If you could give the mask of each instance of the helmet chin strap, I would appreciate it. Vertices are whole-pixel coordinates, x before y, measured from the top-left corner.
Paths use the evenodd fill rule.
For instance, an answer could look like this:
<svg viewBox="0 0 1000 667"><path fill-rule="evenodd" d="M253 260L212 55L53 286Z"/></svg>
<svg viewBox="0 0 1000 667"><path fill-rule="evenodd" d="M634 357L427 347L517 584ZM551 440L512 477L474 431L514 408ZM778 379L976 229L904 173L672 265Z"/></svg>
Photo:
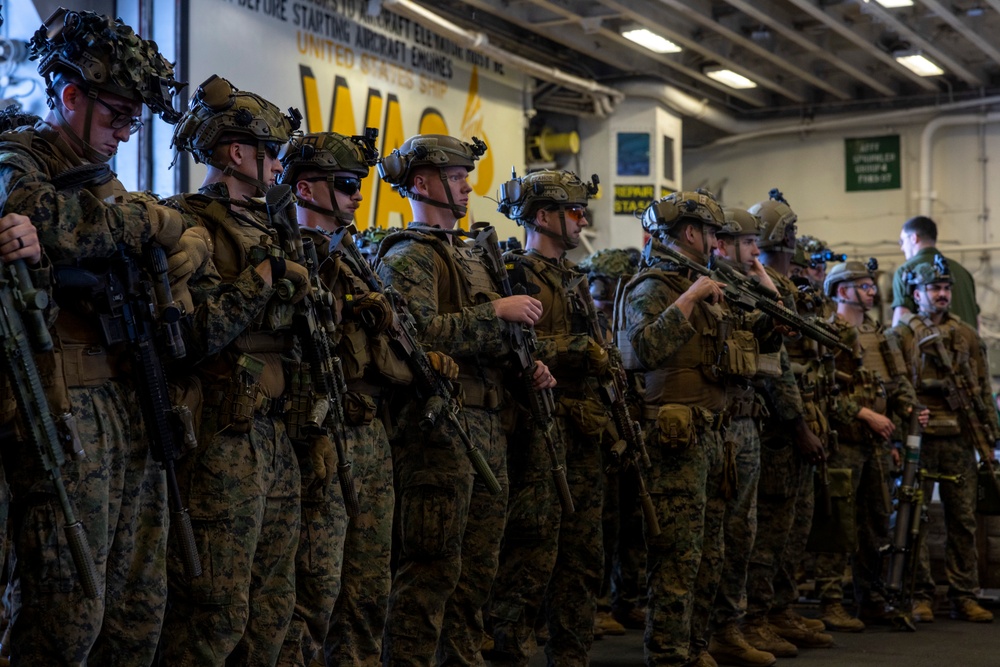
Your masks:
<svg viewBox="0 0 1000 667"><path fill-rule="evenodd" d="M330 197L333 208L325 208L304 199L298 198L296 202L298 206L315 212L336 222L338 226L345 226L353 224L354 220L353 216L339 208L333 184L333 180L334 176L331 174L327 176L326 183L330 193Z"/></svg>
<svg viewBox="0 0 1000 667"><path fill-rule="evenodd" d="M443 186L448 202L444 202L426 197L407 188L403 191L409 199L427 204L436 207L450 210L457 220L465 217L468 211L468 207L456 205L449 184L447 175L443 169L439 169L439 176Z"/></svg>
<svg viewBox="0 0 1000 667"><path fill-rule="evenodd" d="M51 106L61 122L60 126L75 148L80 151L81 156L94 163L108 163L115 154L109 155L99 152L90 142L91 124L95 100L89 94L86 98L87 104L84 127L84 136L80 137L65 118L60 103L56 102Z"/></svg>
<svg viewBox="0 0 1000 667"><path fill-rule="evenodd" d="M225 165L213 159L206 159L205 163L223 172L223 174L254 187L256 196L264 196L269 188L264 179L264 168L265 146L264 142L256 142L256 156L257 178L255 179L236 170L235 166L231 164ZM233 142L245 145L253 145L248 142Z"/></svg>
<svg viewBox="0 0 1000 667"><path fill-rule="evenodd" d="M561 233L557 233L540 226L533 220L525 223L525 225L541 235L556 239L562 241L566 250L574 249L579 246L579 241L570 238L568 234L566 226L565 212L560 206L558 210L560 222Z"/></svg>
<svg viewBox="0 0 1000 667"><path fill-rule="evenodd" d="M856 306L861 308L866 311L869 310L864 303L858 300L851 300L843 299L838 296L833 296L832 300L839 304L843 304L847 305ZM852 286L852 288L855 292L856 295L858 290L857 286Z"/></svg>

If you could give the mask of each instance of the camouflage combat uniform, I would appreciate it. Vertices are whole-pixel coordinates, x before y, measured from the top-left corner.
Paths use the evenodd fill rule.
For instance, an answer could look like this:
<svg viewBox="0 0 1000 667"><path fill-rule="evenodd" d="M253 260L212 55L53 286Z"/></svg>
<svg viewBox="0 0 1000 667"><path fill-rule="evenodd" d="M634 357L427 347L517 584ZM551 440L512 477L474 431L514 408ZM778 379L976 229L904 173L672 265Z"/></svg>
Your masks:
<svg viewBox="0 0 1000 667"><path fill-rule="evenodd" d="M932 474L961 477L960 483L948 479L938 481L938 489L944 509L946 530L945 565L949 599L954 603L964 599L975 600L979 587L976 542L976 451L972 440L964 431L955 406L949 405L946 395L946 383L962 382L970 395L984 401L992 415L991 388L986 357L981 341L973 327L946 312L940 324L935 325L929 317L912 314L905 316L894 330L899 336L902 350L910 368L919 403L929 408L932 417L923 432L920 455L920 468ZM917 570L914 597L933 603L935 592L926 541L922 541ZM982 424L990 444L1000 439L995 420ZM926 479L923 484L925 501L931 498L935 479Z"/></svg>
<svg viewBox="0 0 1000 667"><path fill-rule="evenodd" d="M888 442L880 440L856 415L863 406L881 414L905 415L915 403L916 399L895 335L884 333L880 325L867 318L860 328L851 327L839 314L830 318L842 341L856 351L853 355L840 351L834 353L837 375L846 374L850 379L840 383L841 392L830 412L830 426L839 433L839 446L828 457L829 468L850 468L857 527L857 548L852 561L856 600L862 603L884 603L880 592L882 555L878 551L888 543L889 524L888 489L891 462ZM825 604L843 602L842 580L849 555L845 553L822 553L817 556L816 583L821 602Z"/></svg>
<svg viewBox="0 0 1000 667"><path fill-rule="evenodd" d="M204 574L188 580L175 552L168 561L170 593L161 646L164 665L274 665L292 614L295 597L294 564L300 521L300 471L283 421L286 383L284 360L294 355L295 341L290 329L293 306L280 299L274 286L268 286L256 271L250 253L268 234L267 220L260 211L229 201L226 184L212 183L194 194L176 196L171 202L195 216L212 235L214 268L188 285L195 306L189 355L205 359L195 370L195 381L203 397L198 448L182 460L177 472L182 494L188 505Z"/></svg>
<svg viewBox="0 0 1000 667"><path fill-rule="evenodd" d="M564 461L575 513L564 514L551 475L552 465L543 435L536 429L520 429L512 436L509 455L510 497L504 542L491 605L495 649L499 656L491 659L492 664L527 664L534 647L533 631L538 613L546 615L550 634L545 649L549 664L566 665L585 664L592 643L596 593L600 585L603 563L602 521L603 475L601 441L611 419L586 379L601 370L593 367L588 352L594 326L588 319L594 311L586 281L568 260L549 260L534 251L506 253L512 283L537 286L540 292L532 294L542 302L544 312L535 327L539 342L536 357L550 368L558 383L553 392L557 405L555 421L560 461Z"/></svg>
<svg viewBox="0 0 1000 667"><path fill-rule="evenodd" d="M355 317L339 321L335 352L341 360L347 385L345 443L358 495L360 515L348 518L340 484L316 478L306 443L294 440L302 471L302 525L296 567L296 608L279 665L308 665L312 662L333 666L380 664L383 632L390 585L390 563L394 498L392 460L381 408L391 384L404 384L410 379L408 369L387 359L384 338L367 331ZM323 231L302 227L302 237L313 241L321 262L320 274L339 305L347 297L360 298L371 290L358 276L360 272L340 250L330 254L330 236ZM342 237L341 245L355 243L349 232Z"/></svg>
<svg viewBox="0 0 1000 667"><path fill-rule="evenodd" d="M33 664L112 664L119 655L130 655L136 664L150 664L159 634L166 593L166 498L163 472L150 456L141 410L123 362L126 351L106 344L99 321L78 294L54 293L60 309L52 334L57 350L36 357L53 413L72 412L87 458L68 462L61 468L67 492L86 531L97 569L100 599L85 598L63 534L64 518L48 476L38 464L38 453L19 441L4 455L14 500L12 508L13 548L17 559L11 639L13 661ZM78 183L73 189L57 190L52 181L69 169L86 164L52 126L42 122L3 136L0 154L0 180L4 212L28 215L36 227L47 257L56 267L77 266L96 269L122 247L139 255L158 225L156 218L178 214L147 203L130 204L123 186L107 172L104 185ZM35 287L45 288L45 271L39 271Z"/></svg>
<svg viewBox="0 0 1000 667"><path fill-rule="evenodd" d="M747 622L751 623L773 610L780 611L796 598L787 599L790 573L792 588L796 590L794 573L802 554L811 521L813 504L812 467L798 454L791 423L805 414L812 429L817 406L806 410L797 380L802 381L792 370L803 368L805 350L814 348L815 344L803 337L796 340L786 337L780 360L781 375L776 378L758 378L757 385L766 398L769 415L762 424L761 471L757 508L757 537L750 555L747 583ZM790 280L769 267L765 267L785 303L794 308L797 289Z"/></svg>
<svg viewBox="0 0 1000 667"><path fill-rule="evenodd" d="M453 357L460 366L459 382L464 392L464 402L458 418L473 444L479 448L505 491L493 497L475 474L461 442L442 419L430 432L418 428L420 404L411 401L400 413L400 438L391 444L396 483L401 551L390 594L386 633L385 662L389 665L429 665L436 660L441 663L482 664L483 621L481 612L496 572L507 507L507 442L500 423L503 387L500 360L510 353L508 325L498 318L490 301L499 291L482 263L455 234L416 222L381 241L379 274L385 284L400 291L413 315L422 343Z"/></svg>
<svg viewBox="0 0 1000 667"><path fill-rule="evenodd" d="M630 353L623 348L626 366L645 370L645 394L643 411L652 466L648 486L661 523L662 535L648 540L647 582L649 591L645 651L646 665L684 665L703 651L710 613L723 568L724 477L725 473L723 435L720 429L727 404L727 375L713 363L722 355L712 354L723 344L710 335L738 316L726 306L697 302L689 321L673 303L693 282L666 262L657 262L654 268L643 269L628 285L620 302L624 310L623 331L639 365L630 360ZM737 325L731 331L746 331Z"/></svg>

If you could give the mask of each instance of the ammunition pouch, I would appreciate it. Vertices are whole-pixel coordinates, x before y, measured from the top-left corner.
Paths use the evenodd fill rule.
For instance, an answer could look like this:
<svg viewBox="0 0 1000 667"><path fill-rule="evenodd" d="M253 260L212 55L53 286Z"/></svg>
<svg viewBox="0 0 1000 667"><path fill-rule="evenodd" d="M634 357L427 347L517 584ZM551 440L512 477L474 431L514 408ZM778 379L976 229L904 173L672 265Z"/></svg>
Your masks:
<svg viewBox="0 0 1000 667"><path fill-rule="evenodd" d="M758 362L759 352L756 339L751 331L741 330L736 330L731 332L729 337L725 340L722 351L720 367L726 375L741 377L749 379L758 374Z"/></svg>
<svg viewBox="0 0 1000 667"><path fill-rule="evenodd" d="M678 404L667 404L661 406L656 410L655 417L657 428L655 432L661 445L670 449L677 449L689 447L695 440L696 434L696 418L694 410L690 406Z"/></svg>
<svg viewBox="0 0 1000 667"><path fill-rule="evenodd" d="M489 382L484 381L483 379L462 373L460 373L456 381L460 388L461 403L463 407L478 408L490 410L496 410L504 406L502 387L499 372L495 372L496 378L491 377ZM493 375L493 371L487 370L488 375Z"/></svg>
<svg viewBox="0 0 1000 667"><path fill-rule="evenodd" d="M574 426L579 433L586 438L595 442L602 441L604 433L608 430L611 419L608 413L598 401L594 400L560 397L557 402L556 414L563 417Z"/></svg>
<svg viewBox="0 0 1000 667"><path fill-rule="evenodd" d="M923 434L934 436L956 436L961 435L961 427L957 416L932 412L932 416L923 430Z"/></svg>
<svg viewBox="0 0 1000 667"><path fill-rule="evenodd" d="M259 410L266 412L271 405L261 391L260 379L264 369L264 361L245 353L238 358L236 371L228 383L217 387L206 396L206 403L218 407L216 431L228 430L242 434L249 433L255 413Z"/></svg>
<svg viewBox="0 0 1000 667"><path fill-rule="evenodd" d="M366 369L371 362L368 344L368 334L361 326L354 322L344 324L341 337L337 347L342 363L345 381L359 380L364 374Z"/></svg>
<svg viewBox="0 0 1000 667"><path fill-rule="evenodd" d="M820 511L814 513L812 525L806 547L808 551L830 553L853 553L857 543L856 512L852 480L852 470L848 468L829 468L827 472L829 484L828 488L832 511L830 517L823 517ZM817 477L815 485L815 508L823 508L823 480L819 479L820 473L817 469Z"/></svg>
<svg viewBox="0 0 1000 667"><path fill-rule="evenodd" d="M775 378L781 377L782 373L780 362L780 352L771 352L773 353L759 354L757 361L757 373L758 377Z"/></svg>
<svg viewBox="0 0 1000 667"><path fill-rule="evenodd" d="M344 416L346 424L350 426L367 426L373 421L376 411L376 404L372 397L364 393L353 391L347 391L343 398L343 404Z"/></svg>

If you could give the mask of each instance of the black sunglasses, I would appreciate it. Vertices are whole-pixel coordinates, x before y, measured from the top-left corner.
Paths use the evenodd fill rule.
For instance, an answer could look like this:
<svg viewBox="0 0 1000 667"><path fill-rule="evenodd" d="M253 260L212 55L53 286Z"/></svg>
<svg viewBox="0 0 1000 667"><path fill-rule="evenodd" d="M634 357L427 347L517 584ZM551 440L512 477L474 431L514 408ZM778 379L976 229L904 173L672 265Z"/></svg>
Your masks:
<svg viewBox="0 0 1000 667"><path fill-rule="evenodd" d="M361 184L361 179L356 177L343 177L337 176L332 179L334 189L348 196L352 196L360 190ZM307 182L315 182L328 181L328 178L324 176L300 179Z"/></svg>
<svg viewBox="0 0 1000 667"><path fill-rule="evenodd" d="M110 122L110 127L115 130L129 127L130 135L136 133L143 125L143 121L138 117L131 116L116 109L97 97L92 98L106 109L112 113L112 118Z"/></svg>

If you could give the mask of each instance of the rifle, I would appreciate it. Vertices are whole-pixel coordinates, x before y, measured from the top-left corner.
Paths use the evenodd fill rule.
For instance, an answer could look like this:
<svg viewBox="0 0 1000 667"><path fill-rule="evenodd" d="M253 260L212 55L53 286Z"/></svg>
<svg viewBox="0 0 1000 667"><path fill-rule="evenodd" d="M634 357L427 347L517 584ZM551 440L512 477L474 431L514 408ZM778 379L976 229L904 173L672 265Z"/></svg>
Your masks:
<svg viewBox="0 0 1000 667"><path fill-rule="evenodd" d="M552 467L551 471L563 511L572 514L575 510L564 467L559 458L555 435L556 424L553 415L555 408L555 400L551 389L535 389L531 381L536 366L534 354L537 347L537 338L533 326L507 322L512 350L516 358L524 391L535 426L540 429L547 446ZM500 253L498 238L494 227L484 223L476 223L475 247L481 250L483 261L506 297L514 295L505 264Z"/></svg>
<svg viewBox="0 0 1000 667"><path fill-rule="evenodd" d="M53 344L44 320L43 311L48 306L48 293L34 288L24 260L16 260L8 265L0 264L0 336L2 340L4 368L7 372L27 438L37 449L42 466L49 475L57 496L65 521L64 532L81 585L88 598L101 598L97 583L98 576L83 525L76 519L73 504L69 499L59 470L65 461L65 454L41 381L31 347L40 352L51 350Z"/></svg>
<svg viewBox="0 0 1000 667"><path fill-rule="evenodd" d="M388 337L394 350L406 361L414 375L418 392L425 401L423 413L418 426L426 432L433 428L440 416L444 416L461 440L473 467L492 495L501 494L502 487L479 448L474 445L458 419L459 406L451 386L433 367L423 347L418 343L415 320L405 303L404 297L391 287L384 286L354 242L350 240L342 244L340 239L356 230L352 226L343 228L331 241L330 248L331 255L339 246L356 276L363 281L370 291L383 293L387 298L394 313L393 321L384 332Z"/></svg>
<svg viewBox="0 0 1000 667"><path fill-rule="evenodd" d="M627 377L619 355L611 344L603 345L609 357L608 371L604 376L597 379L601 400L611 415L624 448L617 444L611 449L611 455L616 465L623 457L634 470L638 488L637 493L644 518L650 536L657 537L661 532L655 508L645 482L642 468L651 466L641 425L631 417L626 398ZM595 305L589 295L580 295L579 300L583 307L591 329L591 337L596 341L607 341L600 329Z"/></svg>
<svg viewBox="0 0 1000 667"><path fill-rule="evenodd" d="M836 371L834 353L825 351L821 359L821 365L823 372L821 395L827 400L826 413L830 414L833 410L835 401L840 389L836 381ZM833 513L829 479L828 456L825 456L819 465L820 481L820 496L822 503L822 509L825 518L831 518ZM838 446L838 431L828 426L826 454L831 454L835 452Z"/></svg>
<svg viewBox="0 0 1000 667"><path fill-rule="evenodd" d="M180 333L175 327L181 315L168 314L161 323L157 321L158 303L156 293L169 305L173 301L166 275L166 254L160 246L147 245L144 259L159 283L155 290L150 280L144 279L136 259L120 244L118 252L111 260L110 270L101 275L76 267L63 267L58 275L62 287L100 297L99 317L107 345L125 343L129 351L134 379L144 421L149 432L151 457L160 464L165 473L172 527L176 528L186 575L191 578L201 576L202 570L188 511L184 506L176 476L175 462L188 450L196 446L192 415L187 407L171 405L164 367L159 353L157 325L164 324L163 335L168 339ZM175 353L183 353L184 346L175 339L172 343L162 343ZM176 434L178 427L183 433L184 448L178 444Z"/></svg>
<svg viewBox="0 0 1000 667"><path fill-rule="evenodd" d="M928 342L933 343L946 378L938 381L921 381L921 389L940 390L950 410L957 413L963 436L971 438L975 448L980 455L980 462L988 471L996 492L1000 495L1000 482L995 473L993 454L993 441L987 434L996 431L988 426L995 422L995 413L991 414L980 396L974 394L970 385L971 369L966 362L961 369L954 369L952 356L945 346L939 331L935 328L934 332L918 342L920 346Z"/></svg>
<svg viewBox="0 0 1000 667"><path fill-rule="evenodd" d="M897 493L896 520L892 543L887 547L890 557L886 587L888 592L898 597L900 602L907 603L911 595L919 552L923 520L920 515L923 502L923 494L921 489L920 458L922 429L919 422L919 413L924 407L915 405L912 409L906 442L901 484ZM915 630L909 604L896 604L901 614L894 619L901 629ZM904 572L909 572L909 581L904 582Z"/></svg>
<svg viewBox="0 0 1000 667"><path fill-rule="evenodd" d="M851 348L839 340L835 330L823 322L805 319L781 304L778 295L762 285L754 279L741 275L731 267L721 264L709 268L695 262L664 244L657 244L657 252L663 255L669 261L694 274L706 276L725 285L723 292L726 301L748 312L758 310L768 315L778 322L829 348L835 348L851 354ZM655 262L651 256L653 243L651 241L644 250L644 262L651 267Z"/></svg>
<svg viewBox="0 0 1000 667"><path fill-rule="evenodd" d="M335 328L331 307L334 298L318 275L318 259L312 239L302 239L298 224L281 213L293 201L290 185L274 185L266 192L265 201L270 225L284 236L285 245L294 260L307 268L312 292L297 310L295 318L305 358L309 361L312 383L315 390L307 426L313 436L330 435L338 458L337 472L347 513L352 518L360 516L360 504L352 473L352 464L347 455L347 435L343 404L347 389L340 358L334 354L330 341Z"/></svg>

